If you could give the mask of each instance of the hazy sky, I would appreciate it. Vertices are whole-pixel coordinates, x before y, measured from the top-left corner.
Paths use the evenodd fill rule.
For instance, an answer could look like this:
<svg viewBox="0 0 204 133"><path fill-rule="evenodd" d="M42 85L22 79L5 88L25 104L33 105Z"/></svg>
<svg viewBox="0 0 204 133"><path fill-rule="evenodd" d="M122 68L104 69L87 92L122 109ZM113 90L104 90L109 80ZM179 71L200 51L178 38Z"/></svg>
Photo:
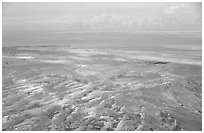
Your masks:
<svg viewBox="0 0 204 133"><path fill-rule="evenodd" d="M42 30L55 31L89 30L101 30L105 31L114 30L175 30L201 31L202 21L202 17L201 13L202 7L201 3L156 3L158 2L150 3L149 2L143 3L89 3L84 3L3 3L3 32L16 31L30 31L34 30L38 31Z"/></svg>

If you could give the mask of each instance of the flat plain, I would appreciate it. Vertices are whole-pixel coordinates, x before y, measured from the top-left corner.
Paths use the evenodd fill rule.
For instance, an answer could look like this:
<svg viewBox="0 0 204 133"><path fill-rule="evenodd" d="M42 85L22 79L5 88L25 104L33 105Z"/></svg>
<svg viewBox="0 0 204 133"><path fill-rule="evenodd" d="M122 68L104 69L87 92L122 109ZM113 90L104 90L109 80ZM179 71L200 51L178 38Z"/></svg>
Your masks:
<svg viewBox="0 0 204 133"><path fill-rule="evenodd" d="M2 130L7 131L19 131L24 130L28 131L39 130L54 131L58 130L71 131L132 131L137 130L146 131L161 130L159 131L176 130L202 130L202 73L201 54L196 52L188 51L168 51L162 52L143 50L130 50L74 48L66 46L8 46L3 48L2 53L2 110Z"/></svg>

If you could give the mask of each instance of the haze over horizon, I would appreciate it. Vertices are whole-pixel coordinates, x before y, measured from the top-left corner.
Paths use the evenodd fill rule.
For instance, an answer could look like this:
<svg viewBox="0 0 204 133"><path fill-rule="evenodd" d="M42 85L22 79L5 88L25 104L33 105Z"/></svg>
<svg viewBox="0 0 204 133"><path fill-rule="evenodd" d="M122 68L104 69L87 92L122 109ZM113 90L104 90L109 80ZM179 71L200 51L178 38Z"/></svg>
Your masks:
<svg viewBox="0 0 204 133"><path fill-rule="evenodd" d="M201 31L202 25L202 3L185 3L181 2L177 3L171 2L156 2L152 3L148 2L134 2L136 3L128 2L117 3L111 2L93 3L89 2L81 3L40 3L36 3L31 2L27 3L3 3L3 32L14 31L38 31L42 30L49 31L71 31L75 30L86 31L96 30L103 31L125 30L142 31L146 30L167 31Z"/></svg>

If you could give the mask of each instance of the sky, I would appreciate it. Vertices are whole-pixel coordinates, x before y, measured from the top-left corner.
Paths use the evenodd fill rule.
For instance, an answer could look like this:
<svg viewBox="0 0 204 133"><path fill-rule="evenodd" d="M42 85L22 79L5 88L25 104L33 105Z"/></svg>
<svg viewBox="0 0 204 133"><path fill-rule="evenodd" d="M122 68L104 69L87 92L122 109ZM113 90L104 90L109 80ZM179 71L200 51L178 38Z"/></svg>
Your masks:
<svg viewBox="0 0 204 133"><path fill-rule="evenodd" d="M83 3L69 3L71 2L63 3L41 3L43 2L37 3L32 2L26 3L20 3L22 2L14 3L4 3L2 8L3 10L2 14L3 18L3 32L36 31L54 31L58 32L81 31L122 31L126 30L137 31L144 31L148 30L159 31L202 31L202 3L186 3L178 2L180 3L166 2L162 3L158 2L151 3L149 2L141 3L137 2L133 3L128 2L118 3L120 2L106 3L91 3L87 2Z"/></svg>

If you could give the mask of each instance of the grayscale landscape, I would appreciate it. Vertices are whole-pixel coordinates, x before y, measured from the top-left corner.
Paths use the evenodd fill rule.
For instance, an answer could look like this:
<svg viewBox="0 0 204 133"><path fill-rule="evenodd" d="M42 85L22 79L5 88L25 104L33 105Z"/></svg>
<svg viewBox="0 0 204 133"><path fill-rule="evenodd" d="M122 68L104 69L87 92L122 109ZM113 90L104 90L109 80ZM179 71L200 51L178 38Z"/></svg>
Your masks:
<svg viewBox="0 0 204 133"><path fill-rule="evenodd" d="M202 131L202 26L201 3L3 3L3 16L2 69L2 131Z"/></svg>

